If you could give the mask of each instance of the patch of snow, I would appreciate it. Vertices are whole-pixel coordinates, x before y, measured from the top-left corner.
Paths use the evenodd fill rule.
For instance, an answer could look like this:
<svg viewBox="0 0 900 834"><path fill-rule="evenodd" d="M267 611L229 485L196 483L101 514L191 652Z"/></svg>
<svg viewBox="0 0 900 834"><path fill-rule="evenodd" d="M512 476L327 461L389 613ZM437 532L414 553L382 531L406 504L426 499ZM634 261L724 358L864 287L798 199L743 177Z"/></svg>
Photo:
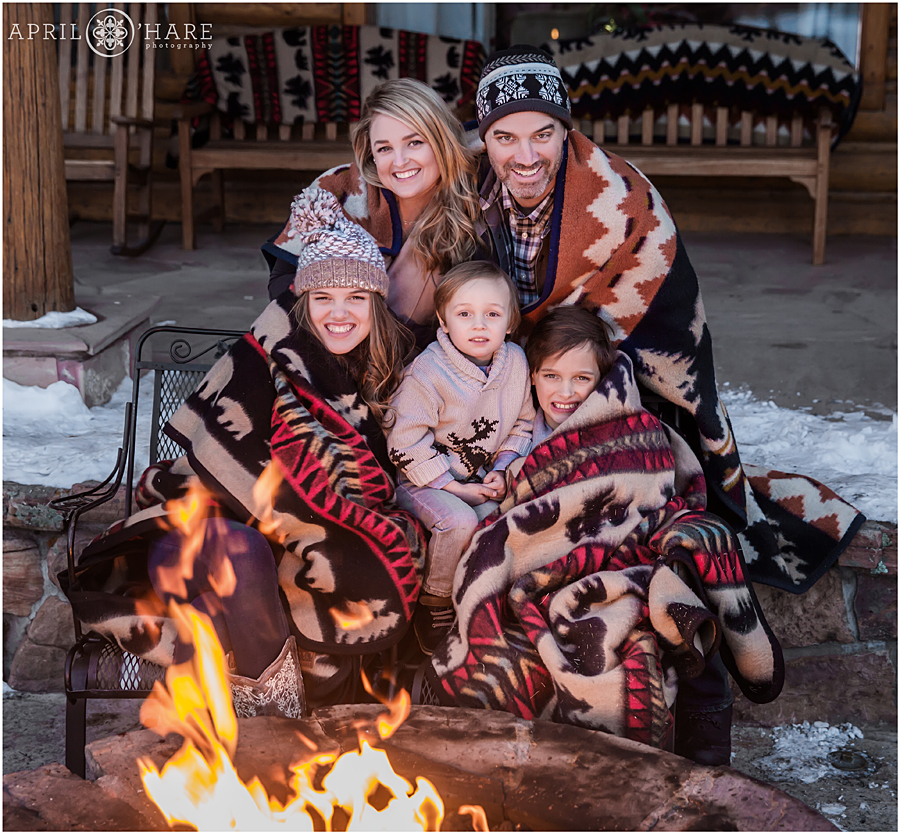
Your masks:
<svg viewBox="0 0 900 834"><path fill-rule="evenodd" d="M898 472L898 414L887 409L870 409L884 414L889 420L873 419L861 411L838 412L825 416L814 415L806 411L780 408L773 402L755 400L748 390L721 390L721 398L729 415L742 461L746 463L806 475L826 485L872 520L897 522L898 518L897 484Z"/></svg>
<svg viewBox="0 0 900 834"><path fill-rule="evenodd" d="M3 319L2 324L3 328L31 328L58 329L96 323L98 318L94 315L77 306L74 311L68 312L51 311L37 319L28 321L11 320Z"/></svg>
<svg viewBox="0 0 900 834"><path fill-rule="evenodd" d="M821 721L804 723L774 727L771 734L774 740L773 751L767 756L757 760L756 764L765 774L766 780L773 782L796 781L811 784L825 777L832 777L842 773L827 761L828 754L846 746L854 739L863 739L863 734L857 727L848 723L835 727ZM847 809L841 805L840 810L832 813L838 814Z"/></svg>
<svg viewBox="0 0 900 834"><path fill-rule="evenodd" d="M23 386L9 380L3 379L3 477L5 481L66 488L86 480L104 480L115 467L117 451L123 440L125 406L132 396L132 380L126 377L107 404L88 409L75 386L59 381L45 388ZM149 463L149 443L153 378L152 372L141 379L140 389L135 476L139 476Z"/></svg>
<svg viewBox="0 0 900 834"><path fill-rule="evenodd" d="M838 803L829 803L821 806L820 809L823 814L830 816L836 816L843 815L846 810L846 806Z"/></svg>
<svg viewBox="0 0 900 834"><path fill-rule="evenodd" d="M14 696L18 692L12 688L3 680L3 686L2 693L3 697Z"/></svg>

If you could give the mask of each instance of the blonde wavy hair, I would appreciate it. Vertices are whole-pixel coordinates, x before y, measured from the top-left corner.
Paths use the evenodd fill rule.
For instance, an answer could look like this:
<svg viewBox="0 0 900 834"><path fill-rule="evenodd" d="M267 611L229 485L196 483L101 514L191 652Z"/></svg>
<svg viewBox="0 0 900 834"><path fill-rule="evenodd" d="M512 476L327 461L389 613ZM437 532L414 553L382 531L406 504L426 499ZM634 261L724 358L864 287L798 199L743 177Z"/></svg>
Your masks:
<svg viewBox="0 0 900 834"><path fill-rule="evenodd" d="M357 164L365 183L390 190L378 177L370 139L371 125L377 115L385 115L399 120L417 132L432 148L440 174L435 195L418 220L409 239L414 251L430 271L444 272L453 266L471 259L477 251L480 241L475 227L479 210L478 196L475 189L476 154L465 146L462 125L439 96L428 86L414 79L400 78L383 82L370 93L363 104L360 116L351 133L352 146Z"/></svg>
<svg viewBox="0 0 900 834"><path fill-rule="evenodd" d="M414 344L414 338L411 332L395 318L388 308L385 299L378 293L369 293L371 297L370 332L361 344L347 354L338 356L338 360L345 363L359 386L360 394L383 428L390 428L394 421L393 409L389 405L389 399L401 382L405 364ZM292 313L298 325L321 341L309 315L309 292L303 292L293 306Z"/></svg>

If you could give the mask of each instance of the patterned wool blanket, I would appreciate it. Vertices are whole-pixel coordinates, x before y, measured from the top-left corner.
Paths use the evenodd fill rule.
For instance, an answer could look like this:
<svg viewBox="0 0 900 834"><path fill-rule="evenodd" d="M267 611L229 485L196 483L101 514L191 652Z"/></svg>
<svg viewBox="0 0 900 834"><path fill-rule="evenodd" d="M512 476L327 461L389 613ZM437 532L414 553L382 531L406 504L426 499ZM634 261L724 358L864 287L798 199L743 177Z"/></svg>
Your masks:
<svg viewBox="0 0 900 834"><path fill-rule="evenodd" d="M630 361L621 352L613 369L580 408L528 456L499 509L481 525L456 572L453 594L459 621L434 656L428 676L444 704L506 710L526 719L541 718L593 728L659 747L665 738L679 678L697 676L719 644L725 663L749 699L766 702L780 693L784 672L781 652L745 579L735 539L726 525L705 511L704 479L699 465L684 441L642 408Z"/></svg>
<svg viewBox="0 0 900 834"><path fill-rule="evenodd" d="M200 51L195 77L191 80L186 98L206 100L227 115L250 123L290 125L323 122L351 122L359 120L361 104L372 89L385 80L406 77L418 79L434 89L451 107L460 108L473 101L485 55L482 43L367 25L319 25L212 37L209 50Z"/></svg>
<svg viewBox="0 0 900 834"><path fill-rule="evenodd" d="M703 465L712 509L739 530L750 579L797 593L807 590L837 559L865 518L824 485L803 476L742 466L729 418L717 394L711 338L696 276L670 212L652 184L622 157L604 151L574 129L570 132L556 189L549 241L549 259L542 299L523 311L524 331L559 304L577 304L595 312L611 325L614 343L633 360L636 377L643 386L686 411L691 445ZM492 225L499 221L488 212L485 219ZM491 171L481 193L490 188Z"/></svg>
<svg viewBox="0 0 900 834"><path fill-rule="evenodd" d="M646 108L658 109L670 103L686 105L693 103L727 107L734 116L743 110L788 118L798 115L809 121L815 120L821 107L830 110L843 137L852 125L862 86L860 73L830 40L738 25L685 24L626 29L598 33L585 38L550 42L543 47L553 54L568 90L574 118L616 118L625 113L635 116Z"/></svg>
<svg viewBox="0 0 900 834"><path fill-rule="evenodd" d="M297 328L289 315L294 296L288 292L268 306L249 331L213 368L164 429L187 453L171 466L154 469L142 492L167 502L143 510L115 525L83 552L76 587L67 590L79 617L92 628L113 638L125 649L159 663L171 662L172 632L141 583L146 581L146 537L163 527L176 527L185 502L177 500L191 485L202 485L206 512L223 512L258 527L273 545L277 558L281 594L300 647L331 657L318 668L325 678L345 673L349 656L377 652L396 643L407 629L417 599L424 549L424 532L416 520L393 504L394 487L381 428L360 396L347 368L310 334Z"/></svg>

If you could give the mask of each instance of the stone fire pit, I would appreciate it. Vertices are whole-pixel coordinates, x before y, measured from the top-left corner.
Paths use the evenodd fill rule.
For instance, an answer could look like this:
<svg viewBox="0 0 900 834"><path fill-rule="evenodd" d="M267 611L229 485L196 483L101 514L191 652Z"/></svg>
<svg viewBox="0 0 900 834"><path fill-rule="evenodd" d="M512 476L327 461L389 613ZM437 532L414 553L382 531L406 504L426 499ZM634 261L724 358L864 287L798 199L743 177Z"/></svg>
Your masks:
<svg viewBox="0 0 900 834"><path fill-rule="evenodd" d="M605 734L542 721L528 722L500 712L414 707L407 721L382 745L388 752L395 770L412 782L417 774L431 779L447 807L443 830L471 830L471 818L455 813L460 804L478 804L484 807L491 830L663 830L814 831L837 830L829 821L789 795L726 767L706 768L676 756ZM143 791L135 759L145 755L159 767L181 746L179 737L161 738L148 729L93 742L88 749L88 761L96 781L84 782L58 764L4 776L4 830L168 830L165 820ZM271 795L286 801L287 766L307 752L296 732L314 741L322 751L345 751L357 749L356 727L361 721L371 727L382 707L349 705L319 710L305 722L274 718L241 719L235 765L244 782L257 774Z"/></svg>

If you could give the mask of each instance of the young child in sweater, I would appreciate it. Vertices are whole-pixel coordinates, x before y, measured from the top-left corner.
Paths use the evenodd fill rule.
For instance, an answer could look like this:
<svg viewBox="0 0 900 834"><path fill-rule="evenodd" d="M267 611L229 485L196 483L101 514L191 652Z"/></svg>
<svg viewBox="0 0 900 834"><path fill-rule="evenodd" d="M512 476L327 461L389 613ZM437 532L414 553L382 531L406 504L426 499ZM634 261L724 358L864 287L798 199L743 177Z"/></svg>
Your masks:
<svg viewBox="0 0 900 834"><path fill-rule="evenodd" d="M422 650L430 655L452 626L454 615L451 597L455 569L479 522L493 512L506 492L505 467L530 448L534 408L532 404L527 360L521 348L505 339L520 323L516 290L508 274L493 264L479 261L461 264L448 271L433 296L440 327L436 339L407 367L403 381L391 401L395 421L388 434L389 453L401 476L396 495L399 505L415 514L431 531L424 582L413 624Z"/></svg>

